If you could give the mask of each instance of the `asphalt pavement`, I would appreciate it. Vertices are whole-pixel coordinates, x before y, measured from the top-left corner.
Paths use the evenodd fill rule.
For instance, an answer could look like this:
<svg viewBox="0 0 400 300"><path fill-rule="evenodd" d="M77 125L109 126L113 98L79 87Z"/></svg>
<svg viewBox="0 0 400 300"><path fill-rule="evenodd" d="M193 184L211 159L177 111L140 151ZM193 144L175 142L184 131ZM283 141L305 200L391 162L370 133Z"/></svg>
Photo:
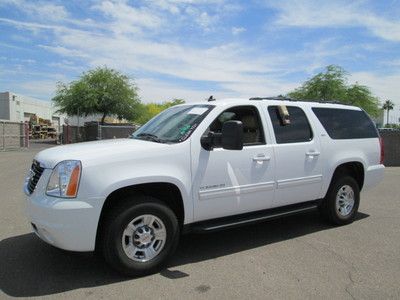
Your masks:
<svg viewBox="0 0 400 300"><path fill-rule="evenodd" d="M22 183L35 153L46 145L36 145L33 149L20 151L0 152L0 298L23 297L35 297L75 299L193 299L209 298L214 299L321 299L400 299L400 168L386 168L384 181L372 190L363 192L358 217L354 223L343 227L334 227L323 223L316 212L298 215L240 228L203 235L188 235L183 237L175 257L164 271L158 274L135 279L123 277L112 270L100 259L89 253L71 253L54 248L41 241L32 233L24 212L24 195L22 191Z"/></svg>

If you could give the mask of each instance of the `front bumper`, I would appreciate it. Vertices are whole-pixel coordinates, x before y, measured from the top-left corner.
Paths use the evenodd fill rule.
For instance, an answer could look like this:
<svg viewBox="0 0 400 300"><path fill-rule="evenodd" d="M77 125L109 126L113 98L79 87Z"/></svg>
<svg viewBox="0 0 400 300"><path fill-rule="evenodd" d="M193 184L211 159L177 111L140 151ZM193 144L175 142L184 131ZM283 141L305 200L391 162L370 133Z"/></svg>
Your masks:
<svg viewBox="0 0 400 300"><path fill-rule="evenodd" d="M45 195L45 190L51 170L45 169L38 183L34 192L27 197L27 215L34 231L42 240L56 247L67 250L76 251L93 251L95 247L96 236L102 201L104 199L94 198L80 199L79 197L71 199L53 197Z"/></svg>

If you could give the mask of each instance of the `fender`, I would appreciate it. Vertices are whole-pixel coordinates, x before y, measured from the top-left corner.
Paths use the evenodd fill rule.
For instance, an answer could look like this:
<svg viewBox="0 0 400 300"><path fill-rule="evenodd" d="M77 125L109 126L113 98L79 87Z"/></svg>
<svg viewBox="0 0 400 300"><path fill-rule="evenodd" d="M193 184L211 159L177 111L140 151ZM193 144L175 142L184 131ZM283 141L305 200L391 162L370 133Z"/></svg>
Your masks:
<svg viewBox="0 0 400 300"><path fill-rule="evenodd" d="M346 163L357 162L362 164L364 171L366 170L366 165L365 158L362 152L360 151L357 156L354 151L353 155L349 156L348 153L343 153L343 152L335 154L332 159L330 159L329 163L325 172L326 176L326 180L324 180L323 185L321 191L321 198L324 198L328 190L332 180L335 170L341 165Z"/></svg>
<svg viewBox="0 0 400 300"><path fill-rule="evenodd" d="M152 183L169 183L175 185L179 190L181 194L183 202L185 219L183 224L190 223L193 219L193 204L190 197L190 190L187 189L184 183L180 180L176 178L169 176L145 176L147 177L142 177L125 179L115 182L106 188L103 193L107 195L104 199L102 206L105 200L111 193L121 188L133 186L141 184Z"/></svg>

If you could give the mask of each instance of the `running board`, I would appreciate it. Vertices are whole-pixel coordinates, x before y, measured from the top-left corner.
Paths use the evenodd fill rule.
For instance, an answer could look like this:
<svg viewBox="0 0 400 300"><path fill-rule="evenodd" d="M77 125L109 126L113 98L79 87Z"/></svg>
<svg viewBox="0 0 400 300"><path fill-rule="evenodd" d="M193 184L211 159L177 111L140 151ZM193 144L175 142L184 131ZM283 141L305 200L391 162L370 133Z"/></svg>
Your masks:
<svg viewBox="0 0 400 300"><path fill-rule="evenodd" d="M231 228L249 224L261 222L282 217L301 213L313 210L317 208L319 204L319 200L311 201L297 204L254 212L231 216L215 219L203 221L198 222L190 224L184 226L184 233L192 232L199 233L203 233Z"/></svg>

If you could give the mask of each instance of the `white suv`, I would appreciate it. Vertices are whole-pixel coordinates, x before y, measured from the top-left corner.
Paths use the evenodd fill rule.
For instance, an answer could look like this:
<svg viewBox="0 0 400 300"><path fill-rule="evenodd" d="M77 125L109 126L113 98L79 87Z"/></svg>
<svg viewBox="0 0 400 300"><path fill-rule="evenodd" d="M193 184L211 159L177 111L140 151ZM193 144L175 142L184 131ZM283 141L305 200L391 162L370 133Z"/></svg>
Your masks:
<svg viewBox="0 0 400 300"><path fill-rule="evenodd" d="M131 138L89 142L51 148L37 154L25 183L29 218L35 233L44 241L59 248L76 251L100 251L111 266L128 275L146 274L159 270L173 253L183 232L217 230L318 208L326 219L337 225L348 224L355 219L360 199L360 190L373 186L382 180L384 171L382 144L375 126L366 113L357 107L326 103L293 101L289 99L253 98L249 99L233 99L175 106L161 113L135 132Z"/></svg>

